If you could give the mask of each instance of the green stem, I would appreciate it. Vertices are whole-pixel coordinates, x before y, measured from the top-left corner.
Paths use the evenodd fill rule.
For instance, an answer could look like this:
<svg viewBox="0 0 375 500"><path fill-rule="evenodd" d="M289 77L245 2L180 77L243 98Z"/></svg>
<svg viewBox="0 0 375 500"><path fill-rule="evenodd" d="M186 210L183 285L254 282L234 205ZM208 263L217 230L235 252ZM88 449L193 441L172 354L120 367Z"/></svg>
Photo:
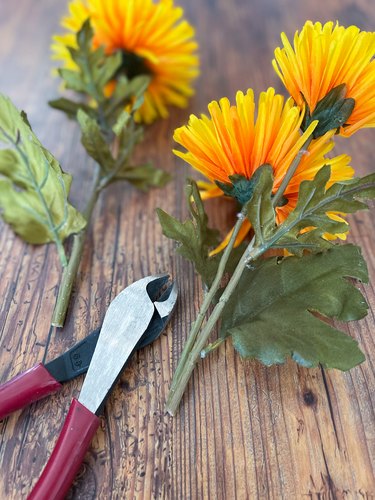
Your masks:
<svg viewBox="0 0 375 500"><path fill-rule="evenodd" d="M232 250L240 229L246 216L246 210L243 208L233 230L231 237L220 261L216 275L211 287L205 296L204 300L197 317L193 325L182 352L181 357L173 378L170 390L170 395L174 392L180 376L184 369L184 365L187 360L203 322L207 311L211 304L213 299L219 288L230 254Z"/></svg>
<svg viewBox="0 0 375 500"><path fill-rule="evenodd" d="M291 179L295 173L300 163L302 157L306 152L314 136L310 135L306 140L299 152L297 154L287 171L285 176L282 181L272 201L274 207L276 207L278 203L281 199Z"/></svg>
<svg viewBox="0 0 375 500"><path fill-rule="evenodd" d="M100 191L98 188L100 181L100 169L98 168L96 173L92 191L85 210L84 213L87 223L84 229L77 234L74 235L72 249L68 264L64 268L57 299L51 322L52 325L58 327L63 327L68 307L73 286L78 270L80 263L87 231L93 210Z"/></svg>
<svg viewBox="0 0 375 500"><path fill-rule="evenodd" d="M223 310L231 295L235 289L245 269L249 262L254 260L260 256L267 249L263 248L252 248L252 243L250 243L243 255L223 293L213 310L195 343L188 355L182 371L174 388L170 390L167 402L167 411L173 416L177 409L183 394L202 350L207 342L212 330L221 316Z"/></svg>
<svg viewBox="0 0 375 500"><path fill-rule="evenodd" d="M67 262L68 263L64 247L63 243L61 242L60 238L58 238L54 240L54 242L56 245L60 261L62 266L67 266Z"/></svg>
<svg viewBox="0 0 375 500"><path fill-rule="evenodd" d="M215 350L227 339L223 337L220 337L213 342L209 344L200 352L200 356L202 359Z"/></svg>

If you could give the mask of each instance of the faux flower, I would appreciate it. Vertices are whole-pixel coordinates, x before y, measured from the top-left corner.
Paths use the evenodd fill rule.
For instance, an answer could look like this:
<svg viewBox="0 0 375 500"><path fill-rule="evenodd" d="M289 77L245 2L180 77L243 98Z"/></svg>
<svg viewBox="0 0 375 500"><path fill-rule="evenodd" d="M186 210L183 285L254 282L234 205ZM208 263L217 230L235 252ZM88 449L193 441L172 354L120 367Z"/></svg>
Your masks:
<svg viewBox="0 0 375 500"><path fill-rule="evenodd" d="M174 140L185 148L187 152L173 150L175 154L180 157L210 180L199 184L204 198L223 196L225 192L219 187L220 183L231 184L229 176L238 175L250 180L257 168L265 164L271 164L274 174L274 193L276 192L291 164L318 123L314 122L302 134L300 128L303 118L303 112L294 105L292 97L284 103L284 97L275 93L274 88L269 88L266 92L262 92L259 97L257 114L253 92L250 88L245 95L239 91L236 96L236 105L231 105L227 98L222 98L219 102L213 101L208 106L210 117L202 114L200 118L191 115L187 126L175 129ZM349 179L353 176L353 169L348 165L350 157L342 154L329 159L325 156L333 147L333 143L330 139L335 131L331 131L311 143L303 154L301 161L284 194L283 201L276 209L277 224L281 224L296 205L300 183L304 180L312 180L320 168L329 163L331 167L330 184ZM250 223L245 221L236 242L237 246L250 230ZM231 232L214 252L216 253L225 247L230 237Z"/></svg>
<svg viewBox="0 0 375 500"><path fill-rule="evenodd" d="M342 120L346 123L337 123L341 135L349 136L362 127L375 127L375 32L364 32L354 25L347 28L331 22L324 24L307 21L300 33L296 31L292 47L285 33L280 34L284 48L278 47L275 51L274 68L298 106L303 106L306 102L312 116L318 104L333 90L343 88L343 97L354 101L354 108L350 109L348 118L344 113Z"/></svg>
<svg viewBox="0 0 375 500"><path fill-rule="evenodd" d="M191 84L198 74L197 44L194 37L194 29L183 17L184 13L183 9L174 5L173 0L129 0L122 2L118 0L73 0L69 5L69 15L63 19L62 26L68 30L65 34L54 37L53 52L56 59L63 60L66 68L75 69L75 64L70 55L68 47L76 47L76 35L85 20L89 18L94 31L94 47L103 46L108 54L121 50L123 57L122 71L130 78L142 74L151 75L151 81L144 97L144 103L138 112L137 119L149 124L159 117L168 117L168 106L173 105L184 108L193 92Z"/></svg>

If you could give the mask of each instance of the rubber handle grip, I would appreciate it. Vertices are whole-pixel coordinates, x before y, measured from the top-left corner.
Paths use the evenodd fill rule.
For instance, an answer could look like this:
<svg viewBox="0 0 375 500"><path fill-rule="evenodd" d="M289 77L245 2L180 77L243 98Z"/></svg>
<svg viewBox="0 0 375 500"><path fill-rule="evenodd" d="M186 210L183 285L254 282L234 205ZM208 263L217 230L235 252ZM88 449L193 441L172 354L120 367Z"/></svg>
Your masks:
<svg viewBox="0 0 375 500"><path fill-rule="evenodd" d="M40 478L28 498L28 500L63 500L67 493L79 469L85 454L89 447L91 441L100 423L100 419L77 400L73 399L63 427L57 442L50 458L46 465Z"/></svg>
<svg viewBox="0 0 375 500"><path fill-rule="evenodd" d="M0 420L11 413L24 407L57 391L62 387L41 363L22 373L0 386Z"/></svg>

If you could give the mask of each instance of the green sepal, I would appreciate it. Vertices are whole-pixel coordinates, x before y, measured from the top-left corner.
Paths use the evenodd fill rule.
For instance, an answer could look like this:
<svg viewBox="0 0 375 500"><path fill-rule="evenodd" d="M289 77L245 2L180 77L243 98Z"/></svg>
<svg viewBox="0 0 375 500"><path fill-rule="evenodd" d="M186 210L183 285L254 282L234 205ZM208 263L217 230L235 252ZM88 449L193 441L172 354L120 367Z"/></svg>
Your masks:
<svg viewBox="0 0 375 500"><path fill-rule="evenodd" d="M241 206L245 205L252 197L255 186L258 181L259 170L266 165L263 165L256 170L253 176L249 179L242 175L237 174L228 176L230 183L224 183L220 181L215 181L218 187L223 191L225 195L235 198ZM268 165L268 167L273 168Z"/></svg>
<svg viewBox="0 0 375 500"><path fill-rule="evenodd" d="M355 105L355 100L352 98L346 98L346 85L343 83L334 88L323 98L318 102L312 114L310 114L309 108L306 103L306 113L301 127L304 132L314 119L319 121L319 122L313 133L313 138L315 139L323 135L327 132L335 129L338 131L341 126L344 126L352 113Z"/></svg>
<svg viewBox="0 0 375 500"><path fill-rule="evenodd" d="M307 254L302 257L272 258L257 261L251 270L245 270L235 290L225 307L222 318L221 337L231 336L234 347L244 358L255 358L267 366L284 363L289 356L302 366L311 367L321 364L326 367L347 370L362 362L365 358L356 341L318 317L315 313L344 322L357 320L366 316L368 306L362 294L347 278L353 278L367 283L368 277L366 264L358 247L351 245L340 245L318 254Z"/></svg>
<svg viewBox="0 0 375 500"><path fill-rule="evenodd" d="M67 201L71 184L71 176L63 172L57 160L42 145L31 129L25 114L19 112L10 100L4 96L0 95L0 141L8 145L10 149L0 149L0 205L3 219L12 226L13 230L28 243L41 244L53 241L61 248L62 243L66 237L83 229L86 223L85 218Z"/></svg>
<svg viewBox="0 0 375 500"><path fill-rule="evenodd" d="M127 51L123 48L121 51L122 58L122 62L118 72L126 75L130 79L134 78L140 75L151 75L152 71L147 64L145 58L140 56L133 52Z"/></svg>

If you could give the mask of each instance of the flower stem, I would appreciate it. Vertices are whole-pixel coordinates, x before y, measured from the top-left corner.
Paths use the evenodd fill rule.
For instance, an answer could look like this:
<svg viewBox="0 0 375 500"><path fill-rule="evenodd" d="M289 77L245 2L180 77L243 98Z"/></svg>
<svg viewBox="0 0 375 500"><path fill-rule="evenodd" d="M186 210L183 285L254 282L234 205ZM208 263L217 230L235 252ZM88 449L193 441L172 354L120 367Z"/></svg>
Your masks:
<svg viewBox="0 0 375 500"><path fill-rule="evenodd" d="M225 340L225 338L224 337L220 337L213 342L209 344L200 352L200 356L202 359L219 347Z"/></svg>
<svg viewBox="0 0 375 500"><path fill-rule="evenodd" d="M77 234L74 235L72 249L68 263L64 268L57 299L51 322L52 326L63 327L75 278L77 274L81 259L88 226L91 218L92 213L100 191L99 187L100 179L100 169L98 168L95 175L92 191L85 210L84 213L87 223L84 229Z"/></svg>
<svg viewBox="0 0 375 500"><path fill-rule="evenodd" d="M197 317L193 325L182 352L181 357L175 372L170 390L170 394L173 394L181 374L184 370L185 365L196 339L205 317L207 311L210 306L215 295L220 285L230 254L232 250L238 234L246 215L246 210L243 208L234 227L231 237L220 261L216 275L210 289L205 296L204 300ZM169 398L166 405L168 405Z"/></svg>
<svg viewBox="0 0 375 500"><path fill-rule="evenodd" d="M63 267L67 266L67 262L68 263L65 251L64 246L60 239L58 238L57 237L54 241L54 242L56 245L59 257L61 264Z"/></svg>
<svg viewBox="0 0 375 500"><path fill-rule="evenodd" d="M306 152L314 136L310 135L306 140L302 147L297 154L287 171L285 176L282 181L272 201L274 207L276 207L278 203L281 199L291 179L295 173L300 163L302 157Z"/></svg>
<svg viewBox="0 0 375 500"><path fill-rule="evenodd" d="M263 248L253 248L253 242L251 242L244 253L222 295L213 310L195 343L188 355L182 371L173 390L170 391L167 402L167 411L173 416L176 411L189 380L192 372L200 356L200 354L208 339L211 332L222 313L225 306L237 285L244 270L249 262L254 260L262 254L267 249Z"/></svg>

